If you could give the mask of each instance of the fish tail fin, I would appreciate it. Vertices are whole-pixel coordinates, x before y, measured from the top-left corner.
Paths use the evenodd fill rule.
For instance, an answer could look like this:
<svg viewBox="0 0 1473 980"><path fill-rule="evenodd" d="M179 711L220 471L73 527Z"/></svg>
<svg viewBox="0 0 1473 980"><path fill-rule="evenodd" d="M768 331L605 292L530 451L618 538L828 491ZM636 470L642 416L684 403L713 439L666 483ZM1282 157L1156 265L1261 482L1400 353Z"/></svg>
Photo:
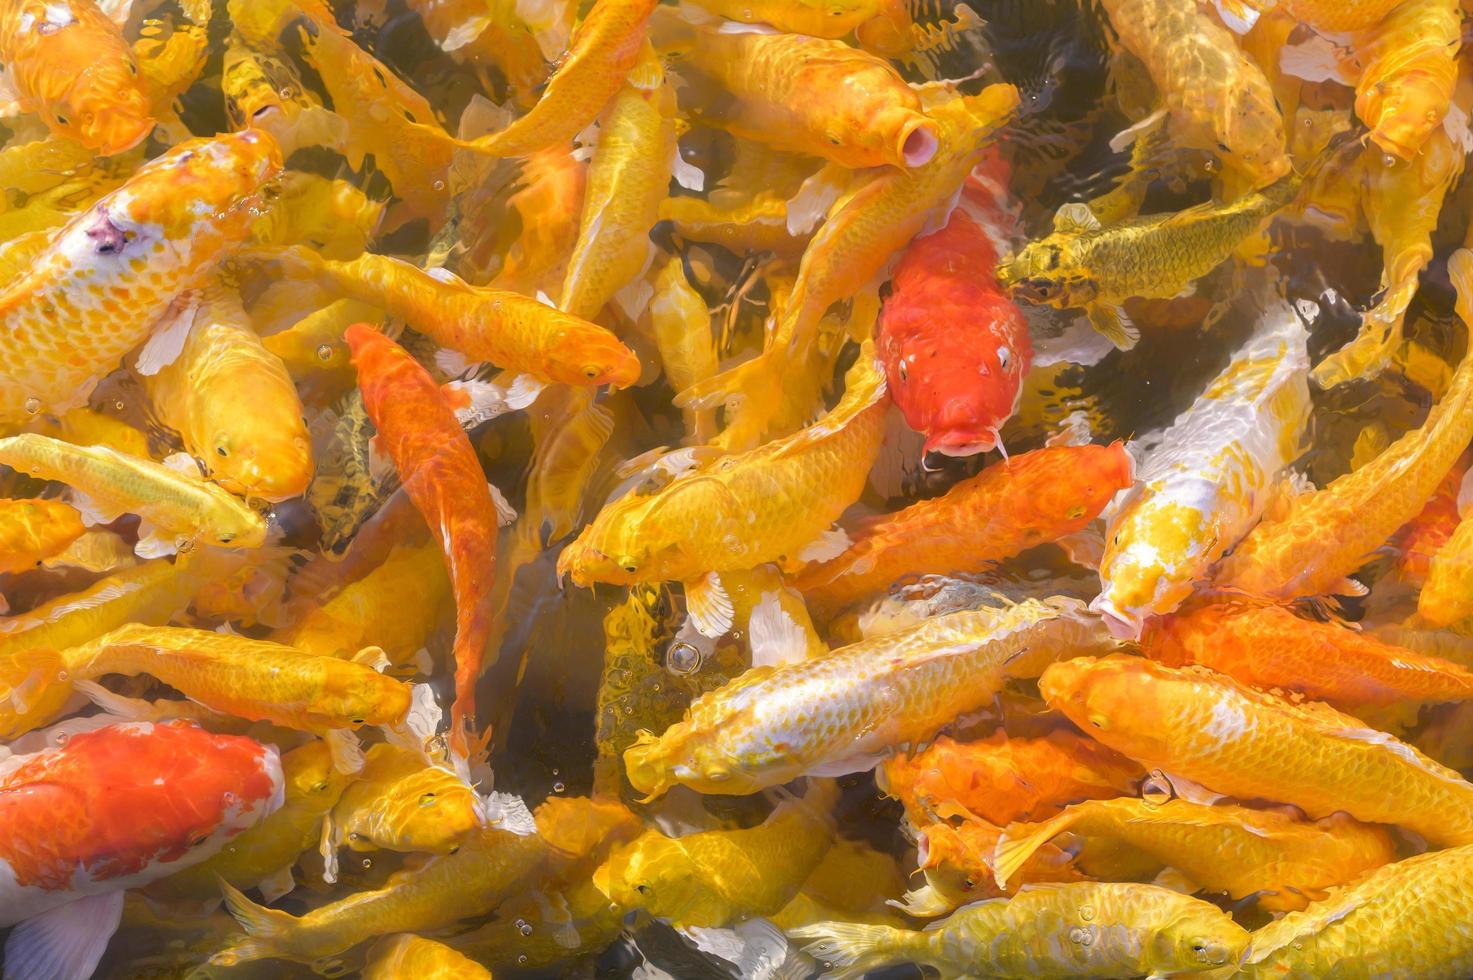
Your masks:
<svg viewBox="0 0 1473 980"><path fill-rule="evenodd" d="M73 688L65 662L60 652L53 649L34 649L0 656L0 738L14 738L51 721L60 713Z"/></svg>
<svg viewBox="0 0 1473 980"><path fill-rule="evenodd" d="M910 959L925 960L924 956L916 956L925 944L923 934L887 926L828 921L792 929L789 934L800 939L814 940L803 949L826 967L822 977L838 979L856 977L876 968Z"/></svg>
<svg viewBox="0 0 1473 980"><path fill-rule="evenodd" d="M1009 882L1038 850L1079 820L1080 812L1067 810L1048 820L1036 823L1017 823L1009 825L998 838L992 862L995 881L999 888L1006 890Z"/></svg>
<svg viewBox="0 0 1473 980"><path fill-rule="evenodd" d="M227 909L248 935L215 956L214 963L231 964L282 956L290 950L290 938L297 927L297 918L287 913L258 905L222 878L216 877Z"/></svg>

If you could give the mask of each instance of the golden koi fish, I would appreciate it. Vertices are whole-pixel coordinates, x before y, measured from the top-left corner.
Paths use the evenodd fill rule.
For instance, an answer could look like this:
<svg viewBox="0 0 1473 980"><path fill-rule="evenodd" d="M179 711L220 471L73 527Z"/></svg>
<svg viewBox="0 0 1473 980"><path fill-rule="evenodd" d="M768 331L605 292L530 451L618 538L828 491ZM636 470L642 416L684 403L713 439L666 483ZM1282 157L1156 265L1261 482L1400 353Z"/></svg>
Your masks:
<svg viewBox="0 0 1473 980"><path fill-rule="evenodd" d="M491 980L492 974L486 968L446 945L408 933L401 933L379 939L368 950L368 961L361 975L364 980L399 980L406 977L414 977L423 980Z"/></svg>
<svg viewBox="0 0 1473 980"><path fill-rule="evenodd" d="M43 560L60 554L85 533L85 527L79 514L73 507L59 501L44 499L0 499L0 573L20 572L33 567Z"/></svg>
<svg viewBox="0 0 1473 980"><path fill-rule="evenodd" d="M354 851L390 850L435 853L451 853L480 822L481 802L474 790L448 769L428 764L420 752L387 743L372 746L365 754L366 762L356 781L343 792L331 815L331 831L324 845L335 848L344 841Z"/></svg>
<svg viewBox="0 0 1473 980"><path fill-rule="evenodd" d="M1380 149L1405 161L1413 160L1433 131L1440 127L1449 110L1458 76L1458 54L1462 38L1462 12L1458 0L1408 0L1392 8L1385 18L1353 41L1356 54L1363 67L1356 85L1355 114L1371 129L1370 138Z"/></svg>

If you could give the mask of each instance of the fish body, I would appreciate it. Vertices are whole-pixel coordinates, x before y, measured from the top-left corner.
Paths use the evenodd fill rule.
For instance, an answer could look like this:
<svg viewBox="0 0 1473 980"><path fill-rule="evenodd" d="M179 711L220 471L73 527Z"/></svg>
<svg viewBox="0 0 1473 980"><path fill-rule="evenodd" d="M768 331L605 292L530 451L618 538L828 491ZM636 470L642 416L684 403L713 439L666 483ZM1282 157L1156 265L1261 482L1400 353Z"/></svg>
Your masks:
<svg viewBox="0 0 1473 980"><path fill-rule="evenodd" d="M1106 0L1103 4L1122 46L1141 60L1154 82L1168 116L1168 130L1176 144L1219 154L1224 164L1238 172L1255 188L1271 184L1289 173L1284 124L1273 90L1262 69L1240 49L1234 36L1208 11L1191 0Z"/></svg>
<svg viewBox="0 0 1473 980"><path fill-rule="evenodd" d="M1138 765L1097 743L1062 729L1037 738L1011 738L1001 730L984 740L963 743L943 735L914 757L895 756L885 762L877 774L886 792L903 800L913 820L927 810L944 817L959 807L997 826L1057 813L1066 804L1088 799L1102 799L1134 792L1144 773Z"/></svg>
<svg viewBox="0 0 1473 980"><path fill-rule="evenodd" d="M981 818L964 816L958 823L948 820L929 820L913 824L917 848L918 869L925 879L925 886L906 892L903 908L910 914L921 917L935 917L981 899L995 898L1039 882L1067 882L1080 880L1083 876L1074 866L1073 853L1054 846L1042 847L1030 854L1016 875L999 885L996 878L995 853L1003 829Z"/></svg>
<svg viewBox="0 0 1473 980"><path fill-rule="evenodd" d="M407 321L419 332L474 361L486 361L545 382L594 387L611 384L624 388L639 378L639 359L607 329L518 293L472 285L439 270L430 273L396 258L367 253L349 262L322 261L309 252L292 250L287 261L304 278L316 277L348 297L372 305Z"/></svg>
<svg viewBox="0 0 1473 980"><path fill-rule="evenodd" d="M708 73L730 98L712 101L722 111L712 114L712 123L740 138L764 143L778 150L818 156L852 169L887 165L909 169L927 163L938 151L938 126L922 112L920 99L887 61L842 42L797 34L702 30L690 58L692 71Z"/></svg>
<svg viewBox="0 0 1473 980"><path fill-rule="evenodd" d="M330 259L351 259L364 252L379 223L385 204L369 197L351 182L340 179L332 180L310 173L294 171L284 175L275 190L270 209L252 225L253 240L264 246L308 245Z"/></svg>
<svg viewBox="0 0 1473 980"><path fill-rule="evenodd" d="M1458 76L1458 55L1462 38L1462 11L1457 0L1417 0L1396 5L1374 26L1353 42L1362 70L1356 84L1355 114L1370 128L1370 138L1380 149L1405 161L1412 161L1449 111Z"/></svg>
<svg viewBox="0 0 1473 980"><path fill-rule="evenodd" d="M424 980L491 980L492 974L486 968L446 945L408 933L402 933L381 938L369 949L368 960L361 975L364 980L398 980L405 977L415 977Z"/></svg>
<svg viewBox="0 0 1473 980"><path fill-rule="evenodd" d="M730 601L710 577L713 572L748 569L784 556L795 557L858 497L881 441L887 399L884 379L875 360L872 342L866 342L847 376L845 395L832 411L808 428L745 453L724 456L679 476L651 493L636 489L607 505L558 558L558 574L569 573L575 584L680 581L687 584L687 599L692 608L725 606L724 614L697 615L699 619L727 621L715 635L730 625Z"/></svg>
<svg viewBox="0 0 1473 980"><path fill-rule="evenodd" d="M64 745L8 760L0 784L0 854L4 883L0 887L0 924L13 927L5 946L6 971L22 979L90 977L122 915L123 892L203 861L273 812L282 803L283 777L276 749L243 737L212 734L188 723L115 724L72 735Z"/></svg>
<svg viewBox="0 0 1473 980"><path fill-rule="evenodd" d="M1465 700L1473 696L1473 672L1456 663L1420 654L1343 625L1303 619L1280 605L1217 604L1166 619L1146 640L1151 657L1171 666L1201 665L1260 689L1290 691L1338 705L1390 705L1405 701Z"/></svg>
<svg viewBox="0 0 1473 980"><path fill-rule="evenodd" d="M1184 601L1217 561L1249 531L1263 514L1288 464L1299 455L1309 412L1307 332L1296 311L1282 300L1272 300L1253 336L1195 401L1146 452L1137 482L1117 503L1107 524L1105 553L1100 564L1101 592L1093 604L1119 631L1138 636L1146 618L1171 612Z"/></svg>
<svg viewBox="0 0 1473 980"><path fill-rule="evenodd" d="M1473 970L1473 949L1462 926L1469 914L1466 884L1473 846L1467 845L1419 855L1382 867L1326 899L1284 917L1253 933L1251 948L1235 975L1250 978L1335 978L1339 980L1362 980L1383 976L1405 976L1433 980L1455 980Z"/></svg>
<svg viewBox="0 0 1473 980"><path fill-rule="evenodd" d="M449 944L476 960L496 968L535 970L572 962L605 949L623 932L624 913L590 879L578 878L554 888L533 890L498 905L494 917L484 925L446 940Z"/></svg>
<svg viewBox="0 0 1473 980"><path fill-rule="evenodd" d="M473 789L450 770L427 763L419 752L386 743L373 746L365 753L366 763L358 777L344 792L332 812L333 842L342 841L355 851L369 851L380 848L407 852L450 853L480 822L480 800Z"/></svg>
<svg viewBox="0 0 1473 980"><path fill-rule="evenodd" d="M1107 446L1047 447L999 462L958 483L940 497L916 503L896 513L879 517L850 533L855 544L833 560L806 567L794 583L817 611L835 611L906 577L943 569L950 573L973 572L1039 544L1077 532L1094 519L1117 492L1133 484L1133 463L1122 443Z"/></svg>
<svg viewBox="0 0 1473 980"><path fill-rule="evenodd" d="M1426 624L1436 627L1444 627L1463 622L1473 615L1473 518L1464 517L1432 558L1429 566L1427 579L1418 596L1418 613Z"/></svg>
<svg viewBox="0 0 1473 980"><path fill-rule="evenodd" d="M0 573L20 572L33 567L43 560L62 553L74 541L81 537L85 530L81 517L73 507L59 501L44 499L2 499L0 503Z"/></svg>
<svg viewBox="0 0 1473 980"><path fill-rule="evenodd" d="M161 901L202 900L213 902L219 899L217 875L236 888L246 889L261 886L269 892L291 887L290 874L299 855L315 846L321 836L322 822L353 777L336 770L328 743L316 739L281 755L285 792L281 806L213 856L196 865L149 884L147 896Z"/></svg>
<svg viewBox="0 0 1473 980"><path fill-rule="evenodd" d="M495 287L534 296L538 290L552 291L562 282L568 260L579 234L589 165L564 146L556 145L530 155L523 161L520 184L507 198L507 206L520 217L521 230L508 249L500 269L492 283Z"/></svg>
<svg viewBox="0 0 1473 980"><path fill-rule="evenodd" d="M1473 839L1472 784L1398 740L1318 702L1293 703L1200 668L1172 668L1141 658L1113 656L1100 660L1072 660L1050 666L1038 682L1046 700L1098 740L1150 768L1158 768L1238 799L1266 799L1295 804L1316 820L1342 810L1363 822L1401 825L1445 847Z"/></svg>
<svg viewBox="0 0 1473 980"><path fill-rule="evenodd" d="M474 149L497 156L523 156L569 141L597 118L640 59L645 43L647 22L658 0L598 0L574 29L565 52L535 106L504 129L470 143Z"/></svg>
<svg viewBox="0 0 1473 980"><path fill-rule="evenodd" d="M138 514L148 526L141 529L140 554L152 545L166 552L180 541L235 548L252 548L265 544L266 526L262 516L223 489L153 461L129 456L104 446L77 446L39 435L23 434L0 439L0 462L40 478L65 483L74 488L73 500L94 523L107 523L126 513Z"/></svg>
<svg viewBox="0 0 1473 980"><path fill-rule="evenodd" d="M478 458L441 390L427 372L404 349L367 324L355 324L346 331L366 408L398 472L406 492L440 543L450 578L456 607L455 694L451 715L451 747L460 759L468 759L476 727L475 690L492 624L497 524L497 510Z"/></svg>
<svg viewBox="0 0 1473 980"><path fill-rule="evenodd" d="M885 5L883 0L751 0L693 0L694 5L721 17L747 24L766 24L784 33L834 39L845 37L861 24L879 15Z"/></svg>
<svg viewBox="0 0 1473 980"><path fill-rule="evenodd" d="M1359 823L1340 813L1311 824L1279 810L1256 810L1232 804L1205 805L1175 798L1159 803L1137 797L1080 802L1045 822L1008 825L997 847L996 876L1000 883L1007 881L1038 847L1064 831L1088 837L1108 837L1145 852L1178 871L1201 890L1225 893L1234 900L1256 895L1261 907L1274 911L1297 910L1396 858L1395 842L1384 828Z"/></svg>
<svg viewBox="0 0 1473 980"><path fill-rule="evenodd" d="M144 381L158 418L181 434L186 450L206 463L212 480L228 491L250 498L278 501L303 494L313 474L313 459L301 403L291 378L281 360L262 345L233 287L218 283L207 290L194 325L177 360Z"/></svg>
<svg viewBox="0 0 1473 980"><path fill-rule="evenodd" d="M1138 337L1119 309L1124 300L1134 297L1163 299L1175 297L1232 256L1242 242L1295 197L1303 178L1292 172L1266 187L1225 205L1208 202L1181 211L1130 218L1104 227L1085 204L1068 204L1058 210L1051 235L1031 243L998 268L998 280L1017 298L1061 308L1084 307L1092 325L1119 347L1132 347Z"/></svg>
<svg viewBox="0 0 1473 980"><path fill-rule="evenodd" d="M4 64L17 109L38 113L54 135L72 139L104 156L119 153L141 142L155 126L149 99L139 78L139 66L120 29L93 0L9 0L0 7L0 63Z"/></svg>
<svg viewBox="0 0 1473 980"><path fill-rule="evenodd" d="M1398 532L1394 544L1396 551L1396 570L1402 580L1420 588L1425 584L1432 560L1460 525L1460 518L1457 498L1463 480L1468 470L1467 456L1461 458L1448 473L1418 514Z"/></svg>
<svg viewBox="0 0 1473 980"><path fill-rule="evenodd" d="M897 263L879 319L877 344L895 401L912 429L927 436L923 449L961 457L997 447L999 430L1017 409L1022 381L1032 363L1032 345L1021 310L995 285L997 250L987 230L969 214L966 205L955 210L945 228L914 240ZM985 195L974 195L970 186L963 194L963 202L985 204Z"/></svg>
<svg viewBox="0 0 1473 980"><path fill-rule="evenodd" d="M911 962L933 965L947 976L984 976L1004 978L1037 978L1162 976L1201 971L1236 963L1248 943L1248 933L1215 906L1163 888L1135 883L1082 882L1032 885L1012 898L978 902L921 931L831 922L793 929L792 936L815 941L804 948L819 961L834 964L824 978L855 977L885 964Z"/></svg>
<svg viewBox="0 0 1473 980"><path fill-rule="evenodd" d="M262 185L280 170L280 156L272 138L258 129L186 142L146 165L121 186L57 231L45 250L23 273L0 288L0 314L7 328L0 355L0 421L20 422L43 410L56 416L83 403L101 377L118 366L125 354L147 340L172 303L227 250L244 239Z"/></svg>
<svg viewBox="0 0 1473 980"><path fill-rule="evenodd" d="M285 158L303 147L323 146L341 149L347 146L346 120L322 106L317 94L304 85L294 62L244 39L239 33L232 33L226 45L220 80L227 118L235 128L257 127L271 133L278 143ZM238 23L233 12L232 21Z"/></svg>
<svg viewBox="0 0 1473 980"><path fill-rule="evenodd" d="M1062 650L1100 647L1101 633L1073 606L1030 600L1006 609L959 613L936 618L915 629L852 644L823 657L772 667L757 667L693 702L685 718L657 737L647 734L624 754L627 776L634 787L654 798L678 783L706 793L744 794L800 776L865 770L902 746L920 744L958 716L990 703L1008 677L1034 674Z"/></svg>
<svg viewBox="0 0 1473 980"><path fill-rule="evenodd" d="M716 374L718 369L717 350L711 330L711 317L706 302L688 281L680 257L672 256L656 275L654 290L649 306L650 322L666 379L674 390L679 391ZM683 413L690 442L696 445L706 444L715 433L713 412L687 409ZM692 197L678 200L698 200Z"/></svg>
<svg viewBox="0 0 1473 980"><path fill-rule="evenodd" d="M650 77L622 84L601 116L598 141L588 171L578 236L568 260L559 308L571 315L591 320L598 317L604 305L642 273L650 260L649 232L658 220L660 203L666 196L676 149L674 94L653 51L647 51L642 66L647 66Z"/></svg>
<svg viewBox="0 0 1473 980"><path fill-rule="evenodd" d="M1219 567L1216 583L1245 592L1282 598L1326 594L1344 588L1345 577L1356 570L1400 527L1415 516L1473 437L1473 411L1468 410L1473 394L1473 356L1465 355L1442 399L1437 402L1421 427L1407 432L1372 461L1332 481L1327 487L1292 497L1282 515L1258 524ZM1473 253L1460 249L1449 258L1449 272L1458 293L1457 310L1464 323L1473 323Z"/></svg>
<svg viewBox="0 0 1473 980"><path fill-rule="evenodd" d="M761 824L747 829L705 831L672 838L654 830L612 850L606 862L594 874L594 883L613 902L624 908L641 908L680 927L722 927L754 915L770 915L785 907L819 863L833 840L832 809L840 794L833 780L812 781L803 798L787 798Z"/></svg>

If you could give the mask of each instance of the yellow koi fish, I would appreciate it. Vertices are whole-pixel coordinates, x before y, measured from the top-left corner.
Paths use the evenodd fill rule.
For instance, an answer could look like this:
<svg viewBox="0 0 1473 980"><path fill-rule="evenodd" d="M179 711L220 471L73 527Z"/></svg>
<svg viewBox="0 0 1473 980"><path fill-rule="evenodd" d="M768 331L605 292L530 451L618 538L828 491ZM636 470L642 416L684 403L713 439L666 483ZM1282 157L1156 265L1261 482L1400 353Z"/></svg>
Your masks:
<svg viewBox="0 0 1473 980"><path fill-rule="evenodd" d="M400 980L409 976L423 980L492 980L490 971L448 946L408 933L402 933L380 939L368 950L368 961L361 975L364 980Z"/></svg>
<svg viewBox="0 0 1473 980"><path fill-rule="evenodd" d="M1195 972L1237 963L1249 941L1249 934L1216 906L1160 887L1136 883L1082 882L1034 885L1014 896L973 903L922 931L829 921L792 930L792 936L813 941L804 950L827 965L824 978L856 977L884 965L909 962L933 966L949 976L981 976L1025 979L1082 977L1163 976Z"/></svg>
<svg viewBox="0 0 1473 980"><path fill-rule="evenodd" d="M717 353L711 330L711 317L705 301L687 279L681 259L673 255L655 276L654 292L648 307L650 323L667 381L674 391L683 390L716 374L718 369ZM715 433L715 420L713 411L686 409L682 412L685 419L689 444L705 445ZM698 200L692 197L678 200Z"/></svg>
<svg viewBox="0 0 1473 980"><path fill-rule="evenodd" d="M450 853L481 821L481 802L474 790L449 769L427 764L421 752L386 743L373 746L365 754L366 762L356 781L346 789L331 813L331 830L325 845L334 849L344 842L355 852L382 849L411 852Z"/></svg>
<svg viewBox="0 0 1473 980"><path fill-rule="evenodd" d="M520 218L520 231L508 250L500 270L492 282L495 287L534 296L539 290L553 292L563 280L568 259L579 234L589 165L564 146L556 145L530 155L523 161L519 185L507 198L507 205Z"/></svg>
<svg viewBox="0 0 1473 980"><path fill-rule="evenodd" d="M885 5L885 0L692 0L694 5L719 16L743 23L769 25L780 32L830 39L842 38L870 19L878 16Z"/></svg>
<svg viewBox="0 0 1473 980"><path fill-rule="evenodd" d="M145 557L156 557L195 543L238 548L257 548L266 541L266 525L261 515L221 488L202 480L192 460L181 460L185 473L148 459L130 457L104 446L77 446L47 437L28 433L0 439L0 462L39 478L61 482L73 488L72 502L90 523L108 523L129 512L142 517L137 553Z"/></svg>
<svg viewBox="0 0 1473 980"><path fill-rule="evenodd" d="M79 514L73 507L59 501L44 499L0 499L0 574L23 571L63 552L84 533L85 527Z"/></svg>
<svg viewBox="0 0 1473 980"><path fill-rule="evenodd" d="M901 747L921 744L960 715L989 704L1009 677L1035 676L1064 650L1106 649L1109 640L1079 604L1057 599L1052 605L1032 599L1012 607L940 616L914 629L865 640L812 660L755 668L693 702L685 718L658 736L646 732L623 756L630 784L653 799L677 784L706 793L743 795L802 775L831 775L866 770Z"/></svg>
<svg viewBox="0 0 1473 980"><path fill-rule="evenodd" d="M1287 499L1282 513L1260 523L1222 564L1215 579L1220 585L1253 594L1286 598L1327 594L1339 591L1360 592L1360 587L1345 578L1363 565L1396 530L1417 515L1473 436L1473 354L1465 355L1446 391L1420 428L1409 431L1369 463L1334 480L1326 487ZM1457 292L1457 313L1464 323L1473 325L1473 252L1461 248L1449 258L1449 273Z"/></svg>
<svg viewBox="0 0 1473 980"><path fill-rule="evenodd" d="M236 129L254 127L270 132L276 139L285 158L306 146L346 147L347 121L323 107L315 93L303 85L300 75L292 62L260 50L237 34L232 34L226 46L220 82L223 91L227 118Z"/></svg>
<svg viewBox="0 0 1473 980"><path fill-rule="evenodd" d="M881 441L887 397L884 377L875 360L872 341L867 341L847 376L845 395L834 409L809 428L746 453L722 457L676 477L665 486L645 493L639 487L607 505L558 558L558 574L569 574L576 585L682 581L691 618L706 636L720 636L730 628L733 608L719 581L718 572L745 569L786 556L795 557L818 537L860 493Z"/></svg>
<svg viewBox="0 0 1473 980"><path fill-rule="evenodd" d="M269 198L270 209L253 223L252 232L255 241L264 246L307 245L330 259L352 259L363 252L376 229L385 206L383 202L371 199L347 180L332 180L310 173L294 171L284 175Z"/></svg>
<svg viewBox="0 0 1473 980"><path fill-rule="evenodd" d="M1272 297L1252 337L1194 403L1171 424L1151 450L1132 487L1116 503L1106 528L1105 551L1099 566L1102 590L1091 606L1120 634L1138 637L1148 616L1169 614L1185 600L1213 566L1260 519L1287 465L1298 456L1309 415L1307 332L1297 313L1286 301Z"/></svg>
<svg viewBox="0 0 1473 980"><path fill-rule="evenodd" d="M1405 161L1412 161L1449 111L1458 77L1458 54L1462 38L1462 12L1458 0L1408 0L1395 6L1380 22L1352 42L1362 70L1356 84L1355 114L1371 129L1370 138L1380 149Z"/></svg>
<svg viewBox="0 0 1473 980"><path fill-rule="evenodd" d="M177 360L143 381L160 421L179 432L187 452L206 464L210 479L232 493L255 499L278 501L303 494L314 472L311 445L296 388L281 361L261 344L233 286L219 281L206 289L193 326Z"/></svg>
<svg viewBox="0 0 1473 980"><path fill-rule="evenodd" d="M176 298L230 248L244 239L263 184L281 168L280 156L271 137L258 129L187 142L144 167L120 187L62 228L27 271L0 290L0 315L8 326L0 350L0 422L20 422L42 411L57 415L83 404L101 377L118 366L125 354L149 338ZM159 349L149 361L167 362L178 327L162 332Z"/></svg>

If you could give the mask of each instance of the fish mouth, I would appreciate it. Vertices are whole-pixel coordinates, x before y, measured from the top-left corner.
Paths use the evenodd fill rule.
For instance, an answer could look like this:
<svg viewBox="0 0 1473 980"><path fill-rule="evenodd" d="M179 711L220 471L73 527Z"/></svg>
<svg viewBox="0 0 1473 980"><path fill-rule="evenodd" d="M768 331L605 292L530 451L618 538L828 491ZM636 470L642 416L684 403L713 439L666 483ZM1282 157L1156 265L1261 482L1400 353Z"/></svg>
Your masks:
<svg viewBox="0 0 1473 980"><path fill-rule="evenodd" d="M911 122L903 128L898 148L900 161L905 168L913 168L921 166L931 161L939 150L939 141L935 132L935 124L928 119L922 117Z"/></svg>
<svg viewBox="0 0 1473 980"><path fill-rule="evenodd" d="M1088 605L1090 610L1100 615L1102 620L1113 637L1123 640L1138 640L1143 630L1143 619L1127 610L1121 610L1102 593Z"/></svg>
<svg viewBox="0 0 1473 980"><path fill-rule="evenodd" d="M981 433L961 432L934 434L923 445L923 453L933 453L954 458L964 458L992 450L997 447L998 441L995 431L989 430Z"/></svg>

